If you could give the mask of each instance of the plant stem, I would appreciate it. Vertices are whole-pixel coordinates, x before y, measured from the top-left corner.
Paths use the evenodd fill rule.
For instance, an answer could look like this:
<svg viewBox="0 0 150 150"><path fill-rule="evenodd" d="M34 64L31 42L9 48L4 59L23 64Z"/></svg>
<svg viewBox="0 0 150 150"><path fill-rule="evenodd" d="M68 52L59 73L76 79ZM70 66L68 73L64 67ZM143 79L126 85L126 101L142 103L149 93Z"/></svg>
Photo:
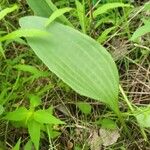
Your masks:
<svg viewBox="0 0 150 150"><path fill-rule="evenodd" d="M119 88L122 95L125 101L133 114L134 114L134 108L133 108L131 103L128 99L127 96L124 91L122 87L121 86L120 84L119 87ZM142 135L145 141L148 141L148 139L143 127L139 125L141 132Z"/></svg>
<svg viewBox="0 0 150 150"><path fill-rule="evenodd" d="M123 118L122 112L119 110L119 107L118 108L118 110L115 112L117 116L125 131L129 138L132 139L131 133L130 133L126 124Z"/></svg>
<svg viewBox="0 0 150 150"><path fill-rule="evenodd" d="M134 109L131 104L126 95L122 87L121 86L120 84L119 87L119 88L122 95L125 101L132 112L134 111Z"/></svg>

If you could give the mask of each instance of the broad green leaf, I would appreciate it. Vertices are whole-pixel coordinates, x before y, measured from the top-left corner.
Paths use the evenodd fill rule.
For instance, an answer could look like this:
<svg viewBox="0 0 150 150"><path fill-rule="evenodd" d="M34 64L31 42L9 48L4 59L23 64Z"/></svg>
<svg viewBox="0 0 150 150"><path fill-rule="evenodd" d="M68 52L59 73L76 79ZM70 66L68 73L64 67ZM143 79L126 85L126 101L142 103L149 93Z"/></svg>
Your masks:
<svg viewBox="0 0 150 150"><path fill-rule="evenodd" d="M32 94L30 96L29 94L30 102L30 107L36 107L40 105L41 105L41 101L40 97Z"/></svg>
<svg viewBox="0 0 150 150"><path fill-rule="evenodd" d="M115 111L118 112L118 91L119 81L118 72L115 63L112 58L110 54L101 45L91 38L71 28L56 22L53 22L47 29L50 35L46 37L27 38L28 43L37 55L49 68L53 72L73 89L80 94L103 102L109 106ZM44 26L47 19L39 17L35 17L29 16L31 17L25 17L20 20L20 24L22 28L33 28L42 30L46 30Z"/></svg>
<svg viewBox="0 0 150 150"><path fill-rule="evenodd" d="M57 10L57 8L53 3L51 0L27 0L27 2L31 8L37 16L48 17L55 11ZM64 16L60 16L58 19L58 21L59 21L73 27L73 26L68 19Z"/></svg>
<svg viewBox="0 0 150 150"><path fill-rule="evenodd" d="M32 120L28 122L28 131L32 142L33 142L36 149L37 150L39 150L40 134L40 127L41 125L37 122L33 120Z"/></svg>
<svg viewBox="0 0 150 150"><path fill-rule="evenodd" d="M51 124L63 124L65 123L55 117L47 111L45 110L39 110L35 112L34 115L34 120L35 120L40 123Z"/></svg>
<svg viewBox="0 0 150 150"><path fill-rule="evenodd" d="M87 115L91 113L91 105L85 102L79 102L76 104L77 106L81 111L83 113Z"/></svg>
<svg viewBox="0 0 150 150"><path fill-rule="evenodd" d="M12 149L13 150L20 150L21 138L20 138L16 144Z"/></svg>
<svg viewBox="0 0 150 150"><path fill-rule="evenodd" d="M96 123L101 125L102 128L114 130L115 129L117 129L117 125L112 119L104 118L105 119L101 119L96 122Z"/></svg>
<svg viewBox="0 0 150 150"><path fill-rule="evenodd" d="M86 4L82 4L77 0L75 2L78 15L80 23L83 33L86 33L86 17L85 10L85 6L84 5ZM83 0L83 2L84 2L84 1Z"/></svg>
<svg viewBox="0 0 150 150"><path fill-rule="evenodd" d="M138 28L133 34L130 40L133 41L134 41L138 38L144 35L145 35L145 34L150 32L150 23L146 23L145 25Z"/></svg>
<svg viewBox="0 0 150 150"><path fill-rule="evenodd" d="M5 8L4 10L0 11L0 20L4 18L7 14L12 12L16 10L17 8L18 10L18 6L16 5L13 6L9 8Z"/></svg>
<svg viewBox="0 0 150 150"><path fill-rule="evenodd" d="M8 112L4 118L11 121L20 121L25 120L28 114L28 110L24 107L21 107L12 112Z"/></svg>
<svg viewBox="0 0 150 150"><path fill-rule="evenodd" d="M131 5L122 3L115 2L113 3L108 3L103 5L99 7L93 12L93 16L96 17L99 15L106 13L108 10L114 9L120 7L131 7Z"/></svg>
<svg viewBox="0 0 150 150"><path fill-rule="evenodd" d="M135 114L135 116L137 120L140 125L140 126L149 128L150 126L150 107L146 107L148 108L144 108L138 111L140 112L137 114Z"/></svg>
<svg viewBox="0 0 150 150"><path fill-rule="evenodd" d="M0 37L0 42L6 41L7 40L11 40L21 37L33 37L42 36L46 36L47 34L47 32L38 30L36 29L21 29L14 31L2 37Z"/></svg>
<svg viewBox="0 0 150 150"><path fill-rule="evenodd" d="M49 17L48 21L47 21L45 26L47 26L57 18L63 15L63 14L72 10L72 8L61 8L63 9L58 9L52 13L53 14Z"/></svg>

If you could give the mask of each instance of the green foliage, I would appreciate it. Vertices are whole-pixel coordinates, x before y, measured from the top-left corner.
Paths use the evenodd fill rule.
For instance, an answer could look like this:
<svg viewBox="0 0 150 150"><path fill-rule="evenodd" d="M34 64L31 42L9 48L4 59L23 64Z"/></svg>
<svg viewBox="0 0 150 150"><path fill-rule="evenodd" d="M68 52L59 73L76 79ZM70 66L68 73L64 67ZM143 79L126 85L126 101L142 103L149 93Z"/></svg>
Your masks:
<svg viewBox="0 0 150 150"><path fill-rule="evenodd" d="M108 10L114 9L120 7L131 7L131 5L122 3L106 3L108 4L104 4L96 9L93 13L93 15L95 18L100 15L108 12Z"/></svg>
<svg viewBox="0 0 150 150"><path fill-rule="evenodd" d="M142 108L138 109L138 113L134 115L136 116L134 117L136 117L138 122L140 125L140 126L148 128L150 127L150 107L144 107L146 108Z"/></svg>
<svg viewBox="0 0 150 150"><path fill-rule="evenodd" d="M28 123L28 131L30 135L31 141L34 143L36 150L40 149L39 148L40 134L40 126L42 125L34 120L30 120Z"/></svg>
<svg viewBox="0 0 150 150"><path fill-rule="evenodd" d="M21 121L26 119L27 118L31 115L31 111L30 113L25 107L19 107L19 108L12 112L8 112L6 116L5 117L6 120L15 121Z"/></svg>
<svg viewBox="0 0 150 150"><path fill-rule="evenodd" d="M150 21L146 21L145 23L146 24L142 26L137 29L133 34L131 38L131 41L136 41L137 39L138 38L144 35L145 35L145 34L150 32Z"/></svg>
<svg viewBox="0 0 150 150"><path fill-rule="evenodd" d="M37 55L49 68L53 72L71 87L76 91L82 95L96 99L103 102L113 109L118 114L118 82L119 82L117 69L115 64L112 58L108 52L100 45L95 41L89 37L71 28L55 22L55 23L51 24L47 29L48 36L38 38L27 38L29 44L34 51ZM39 17L25 17L20 20L20 24L22 28L30 29L31 28L40 29L45 31L46 30L44 26L47 19ZM29 25L29 20L32 20Z"/></svg>
<svg viewBox="0 0 150 150"><path fill-rule="evenodd" d="M56 6L50 1L52 0L49 0L49 5L46 0L37 0L39 1L31 0L27 0L27 2L32 10L34 11L35 15L46 17L49 17L51 14L56 8Z"/></svg>
<svg viewBox="0 0 150 150"><path fill-rule="evenodd" d="M98 38L97 40L100 44L101 43L105 42L108 37L108 34L117 27L114 26L109 28L108 28L104 31L102 33Z"/></svg>
<svg viewBox="0 0 150 150"><path fill-rule="evenodd" d="M48 17L55 11L57 10L57 8L53 3L51 0L37 0L39 1L31 0L27 0L28 3L31 8L37 16ZM70 26L72 26L72 25L68 19L64 16L63 15L59 17L58 21L59 21L66 24Z"/></svg>
<svg viewBox="0 0 150 150"><path fill-rule="evenodd" d="M41 99L36 95L31 94L30 96L29 94L30 102L30 108L32 108L33 106L33 108L38 106L42 104Z"/></svg>
<svg viewBox="0 0 150 150"><path fill-rule="evenodd" d="M3 114L4 110L4 108L1 104L0 106L0 115Z"/></svg>
<svg viewBox="0 0 150 150"><path fill-rule="evenodd" d="M144 8L145 11L150 11L150 2L146 2L148 3L145 3Z"/></svg>
<svg viewBox="0 0 150 150"><path fill-rule="evenodd" d="M0 21L2 19L8 14L18 9L18 6L16 5L13 6L9 8L5 8L4 10L0 11Z"/></svg>
<svg viewBox="0 0 150 150"><path fill-rule="evenodd" d="M33 76L34 78L45 77L49 76L49 73L45 71L46 72L38 70L36 67L29 65L21 64L17 64L19 65L15 65L13 68L17 69L17 70L25 72L29 72L29 73L33 74Z"/></svg>
<svg viewBox="0 0 150 150"><path fill-rule="evenodd" d="M34 29L28 29L30 30L26 29L21 29L17 30L6 35L2 37L0 37L0 42L2 42L8 40L13 40L17 38L24 37L32 37L41 36L45 36L47 33L43 31L42 32L38 30Z"/></svg>
<svg viewBox="0 0 150 150"><path fill-rule="evenodd" d="M90 104L89 104L85 102L79 102L76 104L77 106L81 111L83 113L86 115L91 114L91 109L92 109Z"/></svg>
<svg viewBox="0 0 150 150"><path fill-rule="evenodd" d="M46 27L57 18L63 15L63 14L72 10L72 8L61 8L63 9L58 9L51 14L53 15L51 15L46 23L45 27L46 25Z"/></svg>
<svg viewBox="0 0 150 150"><path fill-rule="evenodd" d="M40 123L45 124L43 123L48 124L57 124L55 125L59 124L63 124L65 123L56 118L47 111L45 110L39 110L35 112L34 115L34 120Z"/></svg>
<svg viewBox="0 0 150 150"><path fill-rule="evenodd" d="M96 122L96 124L101 125L102 128L114 130L115 129L117 129L117 126L116 121L115 123L112 119L104 118L105 119L101 119Z"/></svg>
<svg viewBox="0 0 150 150"><path fill-rule="evenodd" d="M31 150L32 148L32 141L30 140L25 144L24 149L25 150Z"/></svg>
<svg viewBox="0 0 150 150"><path fill-rule="evenodd" d="M47 125L53 125L64 124L64 122L63 122L52 115L49 109L47 110L43 110L39 109L37 110L34 109L40 105L41 105L41 101L39 97L35 95L31 95L29 96L30 100L30 108L28 109L24 107L20 107L14 111L10 112L8 112L4 118L5 119L10 121L17 122L23 125L27 126L30 137L32 142L33 142L36 149L37 150L39 149L40 136L41 128L42 126ZM52 129L51 130L52 132Z"/></svg>
<svg viewBox="0 0 150 150"><path fill-rule="evenodd" d="M86 33L86 18L85 9L85 5L84 0L82 5L78 0L75 0L76 8L78 16L82 30L83 33Z"/></svg>
<svg viewBox="0 0 150 150"><path fill-rule="evenodd" d="M132 7L131 5L122 3L126 1L101 0L103 1L95 0L90 1L72 0L68 1L62 0L57 1L45 0L26 0L36 15L42 17L27 17L20 19L21 29L14 31L17 28L15 24L18 16L25 12L24 9L20 12L26 3L20 0L20 4L9 7L9 1L6 2L8 6L2 7L6 9L0 10L0 20L2 23L0 26L0 98L0 106L1 124L11 122L10 126L27 128L30 137L22 140L22 145L27 142L23 148L26 150L32 150L34 145L36 150L40 149L40 138L48 139L50 145L49 150L55 144L51 139L59 136L62 132L58 125L64 125L65 123L53 115L53 108L46 104L44 99L44 107L40 97L45 97L45 92L52 90L55 86L60 88L69 95L72 91L65 83L81 95L101 101L111 108L116 114L108 113L109 118L104 118L97 121L95 125L100 125L101 129L105 129L114 130L118 128L116 122L111 117L117 115L124 126L125 117L132 114L136 118L145 141L148 141L143 128L150 128L150 114L149 107L141 108L133 107L123 90L122 95L132 112L124 112L123 118L119 112L118 101L118 90L119 80L117 68L111 56L99 43L103 44L113 32L117 34L117 38L127 39L126 34L130 34L130 28L123 25L125 20L125 25L131 23L137 13L133 12L133 17L128 18L131 10L124 7ZM138 38L150 32L150 21L147 16L142 20L144 25L140 26L134 33L131 40L136 42ZM96 110L91 111L91 105L86 102L79 102L75 104L81 112L86 115L86 119L89 120L88 116L94 114L92 120L98 117ZM43 67L41 61L37 59L31 51L25 51L28 45L32 48L39 58L46 64L49 69L59 77L62 81L53 81L53 74L47 71ZM67 117L67 122L72 134L72 121L70 129L70 113L64 113ZM146 58L149 53L145 52L148 48L139 44L142 48L140 50ZM99 134L91 130L90 133L95 142ZM20 146L21 140L20 138L13 149L16 150L23 149ZM150 9L150 3L146 3L143 10L148 14ZM82 144L75 144L74 149L83 149ZM19 5L19 10L14 16L9 16L8 14L18 9ZM8 124L6 124L5 139L5 143L7 140ZM84 34L86 34L90 35L99 42L97 42ZM72 23L75 25L77 30L73 29L67 26L73 27ZM76 7L76 13L70 10ZM77 120L80 123L84 123L84 120ZM111 149L117 149L114 144ZM87 144L84 139L85 150ZM78 32L81 26L82 33ZM25 101L28 97L31 102ZM10 20L5 20L6 15ZM70 19L68 20L64 15L64 14ZM27 42L22 37L26 37ZM35 64L40 66L35 68ZM75 122L76 124L76 119L72 116ZM90 124L89 129L92 124L90 119ZM0 140L0 150L2 148ZM115 31L119 29L120 33ZM57 100L54 93L54 99ZM148 62L143 68L148 65ZM107 4L102 5L103 2ZM51 92L53 97L53 91ZM81 129L79 129L82 134Z"/></svg>
<svg viewBox="0 0 150 150"><path fill-rule="evenodd" d="M148 33L150 33L150 19L148 18L149 19L142 18L142 20L144 24L144 25L140 27L137 29L136 30L133 34L130 40L135 42L138 41L138 38ZM143 11L150 11L150 3L148 2L149 3L145 3Z"/></svg>
<svg viewBox="0 0 150 150"><path fill-rule="evenodd" d="M20 150L20 149L21 137L16 144L12 149L13 150Z"/></svg>

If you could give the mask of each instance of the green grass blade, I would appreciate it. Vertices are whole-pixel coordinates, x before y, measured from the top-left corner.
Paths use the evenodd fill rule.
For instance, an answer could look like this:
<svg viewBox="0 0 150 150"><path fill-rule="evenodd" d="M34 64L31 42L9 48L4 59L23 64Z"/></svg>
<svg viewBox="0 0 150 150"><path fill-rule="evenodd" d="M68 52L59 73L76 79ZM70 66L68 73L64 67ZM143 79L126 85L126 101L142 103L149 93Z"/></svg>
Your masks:
<svg viewBox="0 0 150 150"><path fill-rule="evenodd" d="M20 150L21 138L17 141L16 145L11 149L14 150Z"/></svg>
<svg viewBox="0 0 150 150"><path fill-rule="evenodd" d="M51 0L27 0L27 2L31 8L37 16L47 17L48 18L52 13L58 9ZM72 27L73 27L73 26L69 20L64 16L63 15L61 16L56 20L59 22L65 23L66 24Z"/></svg>
<svg viewBox="0 0 150 150"><path fill-rule="evenodd" d="M61 8L63 9L58 9L52 13L52 14L49 18L45 25L46 26L47 26L57 18L63 15L63 14L72 10L72 8Z"/></svg>
<svg viewBox="0 0 150 150"><path fill-rule="evenodd" d="M0 41L0 52L5 59L6 59L6 58L3 47L2 48L2 43Z"/></svg>
<svg viewBox="0 0 150 150"><path fill-rule="evenodd" d="M85 7L84 4L82 4L77 0L75 2L78 15L78 16L80 23L83 33L86 33L86 21L85 17L86 17L85 11Z"/></svg>
<svg viewBox="0 0 150 150"><path fill-rule="evenodd" d="M97 16L105 13L109 10L114 9L120 7L131 7L131 5L122 3L116 3L118 2L114 3L108 3L101 6L96 9L93 13L94 18L98 17Z"/></svg>
<svg viewBox="0 0 150 150"><path fill-rule="evenodd" d="M0 20L4 18L7 14L12 12L18 9L18 7L19 6L15 5L9 8L5 8L4 10L0 11Z"/></svg>
<svg viewBox="0 0 150 150"><path fill-rule="evenodd" d="M0 42L2 42L8 40L13 40L17 38L24 37L32 37L43 36L47 35L47 32L45 31L43 31L35 29L20 29L15 31L14 31L2 37L0 37Z"/></svg>
<svg viewBox="0 0 150 150"><path fill-rule="evenodd" d="M133 41L134 41L138 38L144 35L145 35L145 34L150 32L150 23L146 23L145 25L138 28L133 34L130 40Z"/></svg>

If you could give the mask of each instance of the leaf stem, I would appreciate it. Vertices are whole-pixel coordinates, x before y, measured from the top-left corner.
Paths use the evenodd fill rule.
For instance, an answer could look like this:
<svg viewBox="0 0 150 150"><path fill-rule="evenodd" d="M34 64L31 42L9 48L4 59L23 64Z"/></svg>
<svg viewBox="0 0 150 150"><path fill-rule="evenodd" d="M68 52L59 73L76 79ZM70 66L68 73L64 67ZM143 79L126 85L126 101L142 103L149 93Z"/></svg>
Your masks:
<svg viewBox="0 0 150 150"><path fill-rule="evenodd" d="M134 114L134 109L130 101L128 100L127 96L124 91L122 87L121 86L120 84L119 87L119 88L122 95L124 99L124 100L127 104L133 114ZM139 127L141 131L141 133L145 141L148 141L148 139L143 127L139 125Z"/></svg>

